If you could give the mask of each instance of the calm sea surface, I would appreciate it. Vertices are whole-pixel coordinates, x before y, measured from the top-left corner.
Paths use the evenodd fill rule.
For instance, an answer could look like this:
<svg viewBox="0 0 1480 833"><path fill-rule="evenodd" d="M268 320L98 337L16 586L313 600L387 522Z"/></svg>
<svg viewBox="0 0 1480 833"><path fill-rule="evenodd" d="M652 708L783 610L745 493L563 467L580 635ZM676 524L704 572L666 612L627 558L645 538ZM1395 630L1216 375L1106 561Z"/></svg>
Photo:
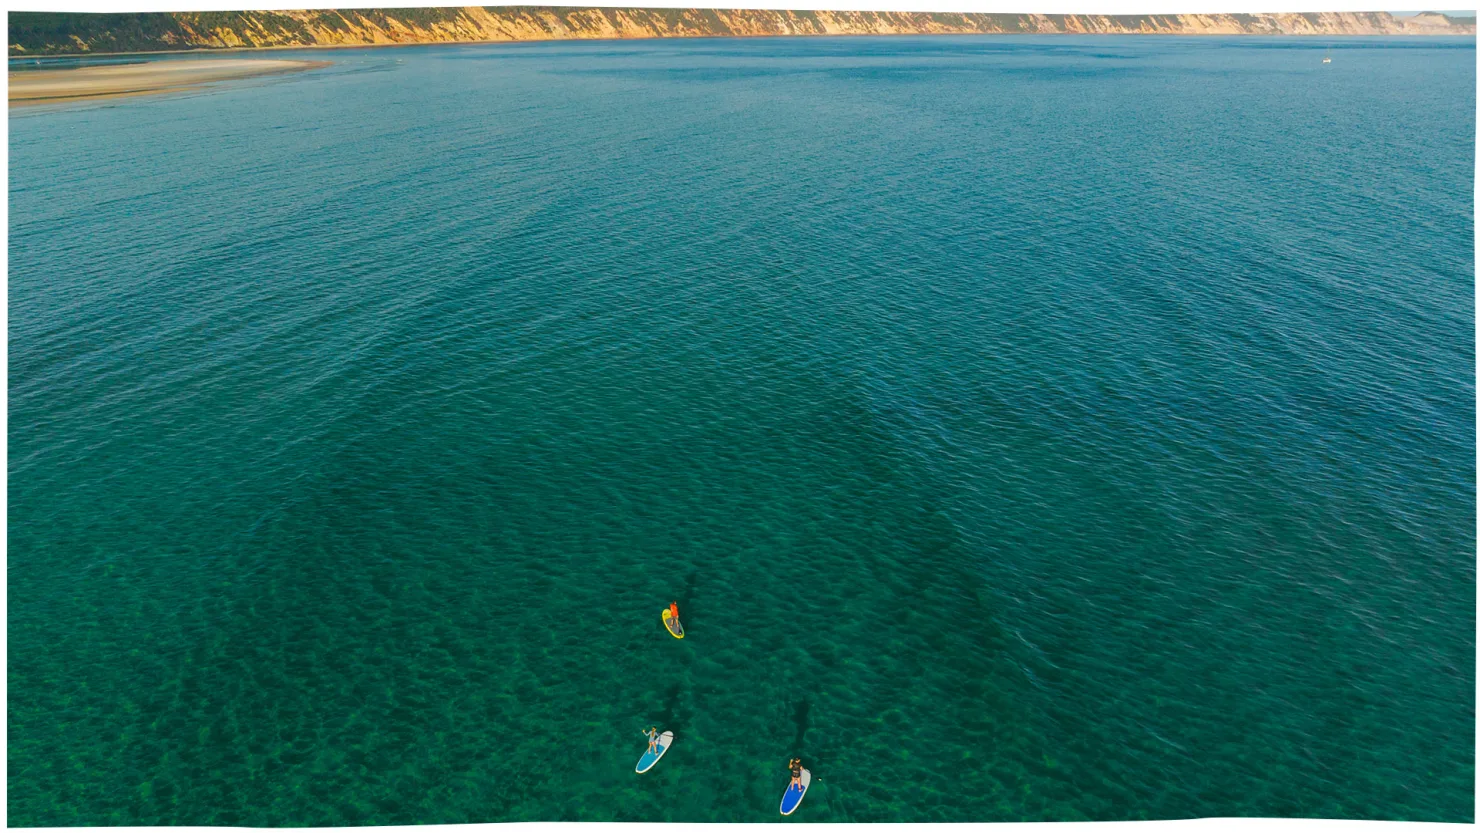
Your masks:
<svg viewBox="0 0 1480 833"><path fill-rule="evenodd" d="M722 40L439 47L305 53L333 67L177 95L11 113L9 144L9 818L12 825L335 825L523 820L773 820L794 753L817 778L797 821L1102 820L1237 814L1467 821L1473 817L1475 657L1474 40L962 37ZM675 747L650 774L633 773L648 724L677 732ZM667 637L658 613L676 599L690 634Z"/></svg>

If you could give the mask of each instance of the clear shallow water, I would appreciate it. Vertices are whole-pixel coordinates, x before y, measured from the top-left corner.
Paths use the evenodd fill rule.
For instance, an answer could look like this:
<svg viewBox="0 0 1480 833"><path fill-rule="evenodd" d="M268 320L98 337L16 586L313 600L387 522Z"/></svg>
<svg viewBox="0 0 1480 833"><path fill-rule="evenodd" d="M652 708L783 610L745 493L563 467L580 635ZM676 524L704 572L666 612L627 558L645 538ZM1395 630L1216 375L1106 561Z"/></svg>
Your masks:
<svg viewBox="0 0 1480 833"><path fill-rule="evenodd" d="M10 147L9 814L14 825L167 824L321 825L529 820L773 820L793 753L817 776L798 821L1016 821L1243 815L1472 819L1475 569L1473 174L1474 40L1339 40L1327 67L1320 39L1020 38L721 40L333 51L331 70L216 87L204 93L12 114ZM632 773L649 723L678 733L672 752L647 776ZM658 613L677 598L689 635L671 640Z"/></svg>

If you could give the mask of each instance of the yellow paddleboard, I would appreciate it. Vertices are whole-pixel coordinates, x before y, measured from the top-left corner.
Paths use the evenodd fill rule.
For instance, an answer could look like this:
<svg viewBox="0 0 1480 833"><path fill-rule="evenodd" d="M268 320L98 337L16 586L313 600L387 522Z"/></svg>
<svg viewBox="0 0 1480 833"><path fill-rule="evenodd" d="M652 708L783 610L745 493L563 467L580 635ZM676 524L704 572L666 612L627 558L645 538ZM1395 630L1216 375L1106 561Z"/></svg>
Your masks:
<svg viewBox="0 0 1480 833"><path fill-rule="evenodd" d="M670 634L679 639L684 638L684 632L681 624L678 619L671 616L671 612L665 608L662 613L662 619L666 629Z"/></svg>

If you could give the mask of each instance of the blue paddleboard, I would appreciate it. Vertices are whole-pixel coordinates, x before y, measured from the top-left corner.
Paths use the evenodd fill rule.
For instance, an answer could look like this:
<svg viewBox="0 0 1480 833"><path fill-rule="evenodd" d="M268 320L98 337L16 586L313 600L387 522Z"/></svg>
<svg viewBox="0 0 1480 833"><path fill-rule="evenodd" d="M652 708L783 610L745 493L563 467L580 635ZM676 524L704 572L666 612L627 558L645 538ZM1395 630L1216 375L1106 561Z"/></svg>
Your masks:
<svg viewBox="0 0 1480 833"><path fill-rule="evenodd" d="M789 815L798 808L810 784L810 771L803 767L799 780L799 786L792 784L788 779L788 785L781 802L780 809L781 816Z"/></svg>
<svg viewBox="0 0 1480 833"><path fill-rule="evenodd" d="M658 739L655 751L645 751L636 766L636 773L644 773L653 767L663 756L671 745L674 738L673 732L669 731L661 734Z"/></svg>

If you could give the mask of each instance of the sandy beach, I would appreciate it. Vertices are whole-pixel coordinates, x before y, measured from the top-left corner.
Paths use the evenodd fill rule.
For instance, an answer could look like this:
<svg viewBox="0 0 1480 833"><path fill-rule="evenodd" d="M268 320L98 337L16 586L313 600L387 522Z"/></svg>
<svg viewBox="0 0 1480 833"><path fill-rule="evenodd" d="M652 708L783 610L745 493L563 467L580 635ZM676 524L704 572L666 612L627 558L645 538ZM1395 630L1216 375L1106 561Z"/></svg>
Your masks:
<svg viewBox="0 0 1480 833"><path fill-rule="evenodd" d="M283 60L238 59L214 59L210 60L167 60L117 66L101 66L72 69L9 72L9 102L11 106L47 103L177 91L208 83L265 75L300 71L326 66L327 62Z"/></svg>

